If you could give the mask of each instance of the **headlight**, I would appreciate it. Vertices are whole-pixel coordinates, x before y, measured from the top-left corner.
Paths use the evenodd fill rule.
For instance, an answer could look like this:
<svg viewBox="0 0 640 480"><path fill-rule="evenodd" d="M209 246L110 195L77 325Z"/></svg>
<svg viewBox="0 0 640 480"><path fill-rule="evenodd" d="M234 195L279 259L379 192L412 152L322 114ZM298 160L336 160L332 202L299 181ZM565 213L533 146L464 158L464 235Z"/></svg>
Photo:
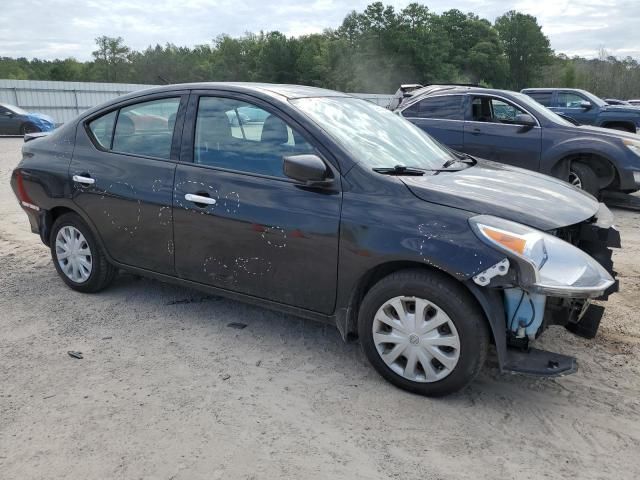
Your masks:
<svg viewBox="0 0 640 480"><path fill-rule="evenodd" d="M628 139L623 139L623 141L624 145L637 155L640 156L640 142Z"/></svg>
<svg viewBox="0 0 640 480"><path fill-rule="evenodd" d="M598 262L581 250L558 238L527 226L492 216L480 215L469 220L476 235L484 242L500 250L516 261L520 268L520 285L526 290L553 296L582 297L597 297L603 294L606 289L614 283L613 278Z"/></svg>

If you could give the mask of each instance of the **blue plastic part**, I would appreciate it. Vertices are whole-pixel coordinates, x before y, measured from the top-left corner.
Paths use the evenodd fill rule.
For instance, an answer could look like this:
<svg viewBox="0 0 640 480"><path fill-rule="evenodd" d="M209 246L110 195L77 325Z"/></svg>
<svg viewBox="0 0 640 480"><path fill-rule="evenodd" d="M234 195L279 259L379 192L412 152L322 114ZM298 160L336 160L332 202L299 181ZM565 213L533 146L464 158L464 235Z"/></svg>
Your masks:
<svg viewBox="0 0 640 480"><path fill-rule="evenodd" d="M539 294L530 293L518 288L510 288L504 290L504 298L507 324L507 328L515 334L517 338L527 337L533 341L537 332L541 325L543 320L546 301L546 296Z"/></svg>

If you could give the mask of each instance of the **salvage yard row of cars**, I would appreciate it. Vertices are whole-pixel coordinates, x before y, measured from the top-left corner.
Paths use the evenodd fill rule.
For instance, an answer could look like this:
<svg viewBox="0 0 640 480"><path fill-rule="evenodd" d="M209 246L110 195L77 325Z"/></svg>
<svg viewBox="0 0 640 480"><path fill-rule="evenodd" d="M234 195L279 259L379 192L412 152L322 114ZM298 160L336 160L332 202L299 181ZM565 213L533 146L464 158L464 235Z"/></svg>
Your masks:
<svg viewBox="0 0 640 480"><path fill-rule="evenodd" d="M610 250L621 246L609 209L592 195L606 188L630 192L640 188L640 139L631 133L577 126L521 93L455 86L424 87L400 93L394 112L339 92L303 86L239 83L200 83L158 87L123 96L84 113L50 133L26 134L22 160L12 174L11 185L34 231L50 249L54 265L62 280L74 290L91 293L105 289L122 269L337 325L345 340L358 338L371 365L394 386L425 395L447 395L467 385L480 371L490 348L494 348L500 370L546 376L575 372L575 358L533 348L536 339L551 325L561 325L579 336L595 337L605 307L591 301L604 300L618 289Z"/></svg>

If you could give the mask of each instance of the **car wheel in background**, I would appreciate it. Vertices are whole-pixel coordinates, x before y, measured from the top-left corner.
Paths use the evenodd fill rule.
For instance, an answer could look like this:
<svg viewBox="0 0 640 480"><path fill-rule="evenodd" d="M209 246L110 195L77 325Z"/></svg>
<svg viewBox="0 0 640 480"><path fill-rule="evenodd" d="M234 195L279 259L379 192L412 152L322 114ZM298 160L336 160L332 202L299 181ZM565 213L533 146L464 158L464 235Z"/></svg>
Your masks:
<svg viewBox="0 0 640 480"><path fill-rule="evenodd" d="M92 293L97 292L107 287L115 277L117 269L109 263L86 223L76 213L69 213L61 216L53 223L50 239L50 247L55 267L58 273L68 286L75 290L86 293Z"/></svg>
<svg viewBox="0 0 640 480"><path fill-rule="evenodd" d="M489 342L488 326L485 317L468 291L456 281L441 273L419 270L405 270L390 275L379 281L366 295L361 304L359 316L359 336L364 353L375 369L387 380L398 387L411 392L429 396L440 396L449 394L461 389L475 378L485 361Z"/></svg>
<svg viewBox="0 0 640 480"><path fill-rule="evenodd" d="M34 133L42 131L40 130L42 129L31 123L27 122L23 124L22 124L20 128L20 133L23 135L30 133Z"/></svg>
<svg viewBox="0 0 640 480"><path fill-rule="evenodd" d="M593 169L584 163L576 162L571 164L568 182L577 187L595 196L597 196L599 192L599 184L598 179Z"/></svg>

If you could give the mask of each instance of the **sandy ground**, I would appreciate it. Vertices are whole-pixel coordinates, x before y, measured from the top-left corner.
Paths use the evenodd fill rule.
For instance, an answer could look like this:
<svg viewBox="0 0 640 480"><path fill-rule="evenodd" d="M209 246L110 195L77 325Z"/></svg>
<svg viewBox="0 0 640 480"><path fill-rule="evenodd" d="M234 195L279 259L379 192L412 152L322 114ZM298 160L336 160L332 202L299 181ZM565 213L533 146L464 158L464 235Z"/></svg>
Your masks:
<svg viewBox="0 0 640 480"><path fill-rule="evenodd" d="M110 289L94 296L71 292L57 277L46 248L30 232L25 214L20 210L8 184L10 172L19 160L20 139L0 139L0 479L62 478L191 479L243 478L446 479L461 478L640 479L640 322L639 214L615 211L626 249L616 255L622 291L610 300L599 336L594 340L578 339L559 327L548 330L539 343L545 348L574 355L579 359L579 373L559 379L536 379L500 374L492 361L468 390L444 399L434 400L405 393L386 383L368 366L357 344L344 344L334 328L123 274ZM68 349L84 352L82 361L68 357ZM228 327L230 321L248 324L241 330Z"/></svg>

